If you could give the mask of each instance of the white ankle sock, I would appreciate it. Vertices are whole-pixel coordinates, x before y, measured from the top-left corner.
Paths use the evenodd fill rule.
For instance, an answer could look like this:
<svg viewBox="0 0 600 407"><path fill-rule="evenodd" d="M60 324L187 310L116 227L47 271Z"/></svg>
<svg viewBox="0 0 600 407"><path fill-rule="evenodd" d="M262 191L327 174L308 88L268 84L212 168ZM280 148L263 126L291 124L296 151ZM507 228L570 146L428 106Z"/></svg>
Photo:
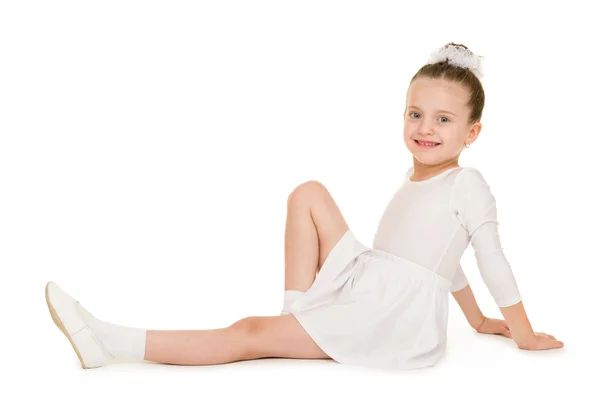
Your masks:
<svg viewBox="0 0 600 407"><path fill-rule="evenodd" d="M111 355L120 361L144 361L146 342L146 329L121 326L105 322L93 317L88 321L88 325L97 338Z"/></svg>
<svg viewBox="0 0 600 407"><path fill-rule="evenodd" d="M304 292L296 290L285 290L284 295L284 302L282 310L280 315L290 314L290 307L293 302L297 299L304 294Z"/></svg>

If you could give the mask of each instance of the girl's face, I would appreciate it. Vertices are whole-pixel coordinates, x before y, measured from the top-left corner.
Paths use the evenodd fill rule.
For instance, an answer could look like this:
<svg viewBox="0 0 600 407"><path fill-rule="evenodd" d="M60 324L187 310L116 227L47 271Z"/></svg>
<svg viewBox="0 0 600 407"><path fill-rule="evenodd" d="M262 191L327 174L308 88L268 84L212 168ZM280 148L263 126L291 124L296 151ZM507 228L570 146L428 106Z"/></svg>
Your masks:
<svg viewBox="0 0 600 407"><path fill-rule="evenodd" d="M404 115L404 140L405 144L415 159L425 165L434 165L446 163L457 159L464 147L464 143L472 143L477 137L481 128L481 123L468 124L470 109L467 104L469 99L469 93L466 87L453 82L442 79L418 78L410 85L407 95L406 109ZM433 143L441 143L431 147L417 144L417 140Z"/></svg>

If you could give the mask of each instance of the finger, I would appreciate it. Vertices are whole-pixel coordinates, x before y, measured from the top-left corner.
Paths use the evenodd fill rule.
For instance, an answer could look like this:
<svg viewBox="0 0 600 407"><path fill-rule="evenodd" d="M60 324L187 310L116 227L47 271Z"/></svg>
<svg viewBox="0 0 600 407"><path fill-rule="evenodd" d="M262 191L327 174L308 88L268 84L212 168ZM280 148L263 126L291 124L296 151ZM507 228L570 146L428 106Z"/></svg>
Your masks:
<svg viewBox="0 0 600 407"><path fill-rule="evenodd" d="M564 345L564 343L555 339L551 340L549 340L546 348L549 349L562 348Z"/></svg>
<svg viewBox="0 0 600 407"><path fill-rule="evenodd" d="M562 348L564 345L564 343L560 341L556 341L556 340L552 342L552 348L554 349L558 348Z"/></svg>

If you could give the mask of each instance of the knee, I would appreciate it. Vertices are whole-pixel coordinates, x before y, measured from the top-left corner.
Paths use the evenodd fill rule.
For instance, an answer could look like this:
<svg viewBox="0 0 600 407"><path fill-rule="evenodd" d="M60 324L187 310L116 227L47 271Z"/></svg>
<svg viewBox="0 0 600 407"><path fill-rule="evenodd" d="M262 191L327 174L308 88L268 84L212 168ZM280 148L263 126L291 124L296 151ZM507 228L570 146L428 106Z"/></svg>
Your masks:
<svg viewBox="0 0 600 407"><path fill-rule="evenodd" d="M300 184L292 190L288 197L287 201L288 205L295 202L309 200L316 195L321 194L327 191L326 187L320 182L315 180L310 180Z"/></svg>
<svg viewBox="0 0 600 407"><path fill-rule="evenodd" d="M237 321L230 325L229 329L232 330L236 339L236 357L240 360L245 360L254 359L258 356L257 349L258 344L261 342L261 335L265 332L266 328L263 320L259 317L247 317Z"/></svg>
<svg viewBox="0 0 600 407"><path fill-rule="evenodd" d="M261 318L257 317L246 317L235 322L231 325L231 329L235 330L238 334L248 337L256 336L261 333L264 329L264 324Z"/></svg>

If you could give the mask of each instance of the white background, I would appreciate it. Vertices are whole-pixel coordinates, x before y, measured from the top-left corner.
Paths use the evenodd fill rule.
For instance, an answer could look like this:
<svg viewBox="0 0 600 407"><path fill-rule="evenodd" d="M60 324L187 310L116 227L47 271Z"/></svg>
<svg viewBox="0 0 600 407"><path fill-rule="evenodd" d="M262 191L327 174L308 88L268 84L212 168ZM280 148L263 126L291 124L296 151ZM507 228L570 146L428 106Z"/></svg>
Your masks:
<svg viewBox="0 0 600 407"><path fill-rule="evenodd" d="M545 3L504 2L492 7L481 2L283 1L122 1L4 1L0 7L0 243L3 381L0 404L47 403L51 405L215 405L254 400L264 405L425 405L456 402L465 405L519 405L599 399L593 388L598 369L599 175L597 21L586 2ZM279 315L283 300L284 264L283 240L287 196L297 184L314 179L326 184L358 239L370 245L381 213L413 159L402 142L404 98L409 81L434 49L450 41L462 43L484 58L486 101L479 140L461 155L459 165L479 168L490 184L497 201L503 247L517 279L532 326L565 342L562 351L522 352L507 338L478 335L469 327L452 297L447 355L434 369L386 373L326 361L266 360L202 367L130 364L83 371L68 341L52 322L43 296L46 282L55 281L101 320L150 329L206 329L226 326L248 315ZM488 316L502 318L479 275L471 248L461 261L483 312Z"/></svg>

